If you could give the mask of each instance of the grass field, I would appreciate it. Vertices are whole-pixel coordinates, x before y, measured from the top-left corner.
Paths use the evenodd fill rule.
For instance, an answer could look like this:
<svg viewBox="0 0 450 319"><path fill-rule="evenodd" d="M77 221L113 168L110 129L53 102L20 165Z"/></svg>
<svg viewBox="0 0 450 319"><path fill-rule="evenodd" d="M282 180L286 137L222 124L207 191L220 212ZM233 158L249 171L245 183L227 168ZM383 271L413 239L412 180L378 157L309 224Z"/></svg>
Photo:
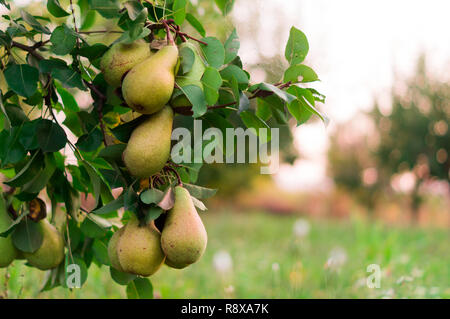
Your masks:
<svg viewBox="0 0 450 319"><path fill-rule="evenodd" d="M298 218L293 216L286 217L257 213L225 213L203 215L209 234L209 244L206 254L200 262L182 271L173 270L165 267L151 278L157 295L163 298L381 298L450 298L450 231L443 229L395 228L354 219L349 221L313 221L297 223L297 236L294 231L294 225ZM110 278L108 268L92 266L89 278L83 288L71 292L60 288L48 292L38 293L46 273L26 267L21 260L9 268L9 298L126 298L125 288L114 283ZM369 289L366 285L366 267L371 264L380 264L382 272L381 289ZM4 290L5 270L0 270L0 291Z"/></svg>

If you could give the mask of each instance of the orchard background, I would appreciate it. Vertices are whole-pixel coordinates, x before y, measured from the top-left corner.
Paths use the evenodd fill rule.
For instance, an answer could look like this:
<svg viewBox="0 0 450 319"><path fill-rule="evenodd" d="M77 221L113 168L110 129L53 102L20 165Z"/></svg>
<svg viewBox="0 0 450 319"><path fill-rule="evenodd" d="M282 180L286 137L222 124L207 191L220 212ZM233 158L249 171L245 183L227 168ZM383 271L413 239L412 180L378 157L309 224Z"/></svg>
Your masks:
<svg viewBox="0 0 450 319"><path fill-rule="evenodd" d="M393 85L368 104L372 106L355 112L345 120L336 115L347 111L327 88L326 79L309 67L323 66L320 42L301 27L315 11L308 2L297 4L305 11L296 11L279 1L163 1L122 2L92 0L17 2L2 1L2 70L1 157L3 181L20 180L15 188L4 184L3 189L15 198L15 209L37 196L35 192L22 191L27 165L40 156L36 150L55 155L44 167L56 166L51 171L41 168L45 183L40 182L39 197L45 199L49 216L68 216L73 229L79 229L82 244L77 253L77 263L90 270L82 289L59 288L51 272L43 272L26 266L24 261L15 261L9 268L0 270L3 298L100 298L137 297L112 279L103 248L119 221L112 211L132 213L137 192L131 179L124 185L112 185L115 161L103 151L111 142L110 132L133 119L118 97L106 87L98 75L99 60L109 45L118 39L125 42L148 37L152 30L156 39L165 39L164 28L147 26L171 18L185 35L209 44L204 53L210 66L218 70L227 95L215 101L208 93L202 98L192 90L188 94L195 107L182 116L179 125L186 126L193 117L207 117L210 126L280 127L282 135L283 170L275 176L261 176L258 165L216 165L179 169L178 174L186 182L209 188L194 188L198 193L211 195L209 189L219 189L214 197L203 200L209 210L201 214L209 235L208 251L200 262L182 271L165 268L150 278L153 285L141 291L141 297L184 298L232 297L243 298L379 298L450 297L449 200L449 87L444 75L428 69L426 55L414 57L415 62L407 76L400 76ZM366 285L366 267L378 263L383 271L381 289L369 289ZM327 136L326 151L318 158L312 145L320 146L323 133ZM357 71L350 68L340 74L340 80L348 83ZM207 109L207 105L226 105L236 101L231 110ZM76 220L106 206L99 217ZM355 104L356 89L346 91L349 103ZM48 118L37 133L33 119ZM125 128L111 135L120 140L130 130ZM223 62L215 60L218 51L224 50ZM78 192L81 211L73 200ZM387 112L380 99L392 107ZM449 51L444 47L441 51L448 59ZM269 104L264 102L267 94L272 97ZM25 122L22 132L13 132ZM267 83L257 88L250 87L256 83ZM19 136L19 145L10 137ZM64 171L72 176L72 180L65 178ZM285 25L290 21L299 28ZM353 35L342 33L342 39Z"/></svg>

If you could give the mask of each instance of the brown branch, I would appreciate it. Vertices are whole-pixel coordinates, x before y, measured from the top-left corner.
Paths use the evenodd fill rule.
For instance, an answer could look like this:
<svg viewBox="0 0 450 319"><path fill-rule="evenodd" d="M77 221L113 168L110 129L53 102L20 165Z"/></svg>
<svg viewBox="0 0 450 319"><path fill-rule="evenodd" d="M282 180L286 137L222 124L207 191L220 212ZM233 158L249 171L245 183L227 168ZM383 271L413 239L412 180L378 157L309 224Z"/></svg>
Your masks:
<svg viewBox="0 0 450 319"><path fill-rule="evenodd" d="M268 91L264 91L259 89L252 93L254 94L247 99L251 100L257 98L262 98L270 96L274 94L275 93ZM181 106L175 108L175 112L176 112L183 115L188 115L188 116L193 114L192 110L192 106ZM235 105L239 102L236 101L220 105L208 106L208 110L221 109ZM283 89L288 88L293 84L292 83L291 81L284 83L277 83L273 85L279 87L279 89Z"/></svg>
<svg viewBox="0 0 450 319"><path fill-rule="evenodd" d="M165 171L170 172L171 172L176 176L177 180L178 186L182 186L183 184L180 176L177 171L173 168L169 166L165 166L164 169Z"/></svg>
<svg viewBox="0 0 450 319"><path fill-rule="evenodd" d="M29 53L37 59L39 60L43 60L44 59L43 56L36 52L36 50L47 43L47 41L43 42L41 42L41 41L32 46L25 45L15 41L12 41L12 47L16 47L20 49Z"/></svg>

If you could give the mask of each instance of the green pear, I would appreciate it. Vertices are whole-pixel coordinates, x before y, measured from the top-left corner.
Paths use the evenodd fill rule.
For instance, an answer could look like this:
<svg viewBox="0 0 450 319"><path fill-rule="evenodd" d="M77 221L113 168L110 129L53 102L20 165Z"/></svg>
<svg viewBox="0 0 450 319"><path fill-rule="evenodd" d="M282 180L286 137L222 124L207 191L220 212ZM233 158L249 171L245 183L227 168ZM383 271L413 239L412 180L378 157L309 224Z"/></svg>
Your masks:
<svg viewBox="0 0 450 319"><path fill-rule="evenodd" d="M36 252L32 253L28 253L24 252L24 256L31 265L41 270L47 270L55 268L63 261L64 257L64 240L62 236L55 226L51 225L45 218L38 223L43 236L43 241L41 246Z"/></svg>
<svg viewBox="0 0 450 319"><path fill-rule="evenodd" d="M119 261L117 246L119 241L125 230L125 226L115 232L111 239L110 239L108 247L108 253L110 261L112 267L119 271L124 272L124 271Z"/></svg>
<svg viewBox="0 0 450 319"><path fill-rule="evenodd" d="M206 69L206 67L202 57L201 56L196 45L190 42L185 42L180 46L180 50L184 48L190 48L194 53L194 62L190 71L183 75L177 75L176 80L177 85L181 88L190 85L195 85L199 87L203 90L203 85L201 81L203 75ZM185 95L180 91L176 95L174 94L170 103L174 107L192 106L192 105Z"/></svg>
<svg viewBox="0 0 450 319"><path fill-rule="evenodd" d="M174 90L175 78L175 70L178 60L178 49L176 45L167 45L149 58L133 67L130 72L126 75L122 84L122 90L123 96L127 104L133 109L139 113L144 114L154 114L163 108L169 101Z"/></svg>
<svg viewBox="0 0 450 319"><path fill-rule="evenodd" d="M6 267L10 265L17 256L18 251L15 247L12 242L11 236L10 234L7 238L0 237L0 268ZM7 212L6 205L5 201L2 194L0 192L0 233L5 231L11 226L12 220Z"/></svg>
<svg viewBox="0 0 450 319"><path fill-rule="evenodd" d="M146 120L135 129L132 134L123 155L124 162L132 175L139 178L148 178L161 170L169 159L171 147L171 138L174 114L172 109L167 106Z"/></svg>
<svg viewBox="0 0 450 319"><path fill-rule="evenodd" d="M164 227L161 238L161 246L167 258L166 264L171 267L180 269L194 263L200 259L206 249L207 243L207 233L201 219L196 210L193 202L188 190L180 186L175 188L175 203L173 208L169 212Z"/></svg>
<svg viewBox="0 0 450 319"><path fill-rule="evenodd" d="M100 65L106 82L112 86L117 87L121 86L123 76L136 65L148 58L152 55L149 44L142 40L140 40L130 44L116 43L102 57Z"/></svg>
<svg viewBox="0 0 450 319"><path fill-rule="evenodd" d="M117 243L117 254L120 265L124 272L147 277L152 275L159 270L164 263L165 257L160 245L161 234L154 224L154 222L146 225L141 225L138 219L133 217L126 226L124 231Z"/></svg>

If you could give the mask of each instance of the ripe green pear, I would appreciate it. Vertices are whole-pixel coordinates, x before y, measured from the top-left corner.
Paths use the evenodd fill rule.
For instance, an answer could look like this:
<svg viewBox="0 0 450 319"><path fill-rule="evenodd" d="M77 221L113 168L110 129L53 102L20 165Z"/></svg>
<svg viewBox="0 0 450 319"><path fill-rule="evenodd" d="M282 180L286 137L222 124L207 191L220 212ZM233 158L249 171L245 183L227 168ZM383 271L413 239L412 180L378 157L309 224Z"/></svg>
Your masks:
<svg viewBox="0 0 450 319"><path fill-rule="evenodd" d="M140 225L138 218L132 218L126 226L124 231L117 243L117 254L120 265L124 272L147 277L152 275L157 272L164 263L165 257L160 245L161 234L154 224L153 222L147 225Z"/></svg>
<svg viewBox="0 0 450 319"><path fill-rule="evenodd" d="M139 40L130 44L118 43L114 44L104 55L101 60L101 69L104 75L105 81L113 87L117 87L121 86L123 76L136 65L148 58L152 55L149 44L143 40Z"/></svg>
<svg viewBox="0 0 450 319"><path fill-rule="evenodd" d="M124 271L119 261L117 246L119 241L125 230L125 226L120 229L114 233L114 234L110 240L108 247L108 253L110 261L112 267L119 271L124 272Z"/></svg>
<svg viewBox="0 0 450 319"><path fill-rule="evenodd" d="M203 75L206 69L205 64L200 54L196 45L190 42L184 42L180 47L180 49L187 48L191 49L194 53L195 58L191 70L187 73L183 75L177 75L176 80L177 85L181 88L190 85L195 85L199 87L203 90L203 85L201 81ZM174 107L192 106L192 105L185 95L180 92L178 96L173 96L170 104Z"/></svg>
<svg viewBox="0 0 450 319"><path fill-rule="evenodd" d="M123 97L128 105L137 112L143 114L154 114L163 108L169 101L174 90L175 78L175 70L178 60L178 49L176 45L167 45L149 58L133 67L125 77L122 86Z"/></svg>
<svg viewBox="0 0 450 319"><path fill-rule="evenodd" d="M0 268L6 267L10 265L17 256L18 251L15 247L12 242L11 236L10 234L7 238L0 237ZM0 233L6 231L12 223L12 219L10 217L7 212L6 205L5 201L2 194L0 192Z"/></svg>
<svg viewBox="0 0 450 319"><path fill-rule="evenodd" d="M200 259L206 249L207 243L207 233L202 221L196 210L190 194L185 188L179 186L175 188L175 203L173 208L169 211L161 237L161 246L167 258L166 264L171 267L179 269L184 268Z"/></svg>
<svg viewBox="0 0 450 319"><path fill-rule="evenodd" d="M167 106L146 120L135 129L132 134L125 150L123 158L126 165L132 175L141 178L148 178L161 170L169 159L171 147L171 138L174 114L172 109Z"/></svg>
<svg viewBox="0 0 450 319"><path fill-rule="evenodd" d="M62 236L58 230L45 219L38 223L43 236L43 241L41 246L36 252L32 253L28 253L24 252L24 256L31 265L41 270L47 270L55 268L63 261L64 257L64 240Z"/></svg>

